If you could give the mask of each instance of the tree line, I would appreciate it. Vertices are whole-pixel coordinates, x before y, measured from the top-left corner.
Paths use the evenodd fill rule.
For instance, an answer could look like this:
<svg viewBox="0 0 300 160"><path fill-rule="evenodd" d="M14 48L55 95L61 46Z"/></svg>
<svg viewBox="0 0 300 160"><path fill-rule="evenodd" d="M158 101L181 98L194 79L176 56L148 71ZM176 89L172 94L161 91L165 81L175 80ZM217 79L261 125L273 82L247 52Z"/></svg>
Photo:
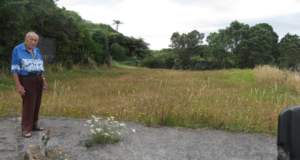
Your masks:
<svg viewBox="0 0 300 160"><path fill-rule="evenodd" d="M171 40L170 49L163 49L159 51L149 51L149 44L141 38L128 37L118 32L118 25L123 24L120 20L112 20L117 26L116 30L109 25L100 23L96 24L82 18L77 12L68 10L64 7L60 8L55 4L55 0L0 0L0 53L1 57L0 61L2 68L9 68L13 48L24 41L25 34L29 31L35 31L40 37L54 40L56 48L56 62L60 62L68 66L80 63L80 64L91 63L96 66L103 64L110 64L111 57L116 60L123 61L152 68L186 69L193 70L214 69L231 68L252 68L257 65L268 64L278 65L280 67L291 67L300 66L300 39L298 35L292 35L288 33L279 41L277 33L273 31L272 26L266 23L262 23L252 26L234 20L229 26L216 32L211 33L206 37L207 45L203 45L204 34L196 30L186 33L181 33L175 32L171 35L170 42Z"/></svg>
<svg viewBox="0 0 300 160"><path fill-rule="evenodd" d="M56 48L56 62L60 62L64 64L69 65L80 63L92 63L96 65L106 64L110 65L110 58L113 57L113 59L120 60L132 59L132 57L138 59L144 59L150 52L148 45L142 38L135 38L126 36L114 29L109 25L100 23L96 24L82 18L77 12L68 10L64 7L60 8L56 6L55 0L0 0L0 54L2 58L0 60L2 67L9 68L11 59L11 54L14 47L24 41L25 34L29 31L35 31L40 37L54 40ZM123 23L118 20L113 20L118 25Z"/></svg>
<svg viewBox="0 0 300 160"><path fill-rule="evenodd" d="M195 70L210 69L233 68L253 68L257 65L269 64L276 65L280 67L300 67L300 39L298 35L292 35L288 33L279 41L277 33L273 31L273 27L266 23L261 23L250 27L248 24L241 23L237 21L233 21L230 25L224 29L220 29L216 32L211 33L206 37L207 45L203 45L204 33L201 33L195 30L188 33L179 34L178 32L174 32L170 39L171 40L170 49L164 49L160 51L153 52L146 58L142 61L142 65L152 68L163 68L186 69Z"/></svg>

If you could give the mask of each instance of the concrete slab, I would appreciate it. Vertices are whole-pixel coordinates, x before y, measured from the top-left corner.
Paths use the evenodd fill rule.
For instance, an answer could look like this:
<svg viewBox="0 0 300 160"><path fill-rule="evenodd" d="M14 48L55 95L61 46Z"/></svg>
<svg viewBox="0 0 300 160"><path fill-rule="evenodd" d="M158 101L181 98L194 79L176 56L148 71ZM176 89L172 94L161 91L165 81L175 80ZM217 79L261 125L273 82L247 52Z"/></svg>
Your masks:
<svg viewBox="0 0 300 160"><path fill-rule="evenodd" d="M61 152L60 159L75 160L195 160L199 159L204 160L273 160L277 159L276 136L267 136L255 134L242 134L232 133L216 130L197 130L167 127L147 127L142 124L137 123L125 122L127 128L132 128L137 129L135 133L130 133L125 139L115 144L99 145L95 145L90 148L84 147L84 141L90 139L87 132L87 128L83 125L87 124L85 119L76 119L60 117L40 117L39 125L47 129L51 129L52 138L49 142L47 146L54 148L61 148ZM30 144L34 147L38 145L38 132L32 132L32 137L28 138L23 138L21 134L21 115L14 115L0 119L0 160L22 159L27 151L30 149Z"/></svg>

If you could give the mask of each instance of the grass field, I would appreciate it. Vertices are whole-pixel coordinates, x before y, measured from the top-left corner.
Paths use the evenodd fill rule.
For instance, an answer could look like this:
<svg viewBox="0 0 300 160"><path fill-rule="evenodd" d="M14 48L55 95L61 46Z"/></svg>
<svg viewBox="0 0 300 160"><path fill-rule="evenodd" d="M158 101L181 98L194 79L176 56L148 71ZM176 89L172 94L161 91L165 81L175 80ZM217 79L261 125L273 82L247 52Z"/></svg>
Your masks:
<svg viewBox="0 0 300 160"><path fill-rule="evenodd" d="M90 119L92 114L98 117L104 117L113 116L118 121L141 122L147 125L157 125L178 126L190 128L209 128L237 132L259 133L269 135L277 135L277 128L278 114L284 109L290 106L299 105L300 101L298 97L300 91L296 86L300 86L298 76L294 75L287 71L282 71L272 67L267 66L263 67L258 67L253 70L247 69L243 70L237 69L209 71L180 71L174 70L152 69L100 68L99 70L81 69L75 69L68 71L61 68L58 73L51 73L51 66L47 66L45 74L48 85L48 89L44 92L40 112L40 116L60 116L65 117ZM11 75L7 76L1 73L0 84L0 117L4 117L15 114L21 114L21 97L17 94L13 79Z"/></svg>

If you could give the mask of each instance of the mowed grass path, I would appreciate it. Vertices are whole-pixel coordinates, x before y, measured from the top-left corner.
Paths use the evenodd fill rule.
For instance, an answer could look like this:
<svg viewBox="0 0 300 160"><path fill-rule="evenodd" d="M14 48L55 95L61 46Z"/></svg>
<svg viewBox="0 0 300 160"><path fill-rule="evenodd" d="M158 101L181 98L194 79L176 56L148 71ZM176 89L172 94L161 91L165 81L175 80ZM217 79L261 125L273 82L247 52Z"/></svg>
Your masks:
<svg viewBox="0 0 300 160"><path fill-rule="evenodd" d="M192 128L206 128L219 129L228 131L257 133L277 135L277 128L278 114L285 108L299 104L299 99L296 92L290 91L279 85L275 84L265 83L256 81L253 70L248 69L244 70L235 69L229 70L207 71L184 71L153 69L126 69L118 68L94 70L83 70L61 71L57 73L51 73L51 67L47 67L45 75L48 85L48 90L44 92L40 112L40 116L60 116L65 117L90 119L92 115L105 118L112 115L118 121L142 122L147 125L159 125L178 126ZM0 117L3 117L15 114L21 114L21 97L17 93L12 76L0 78Z"/></svg>

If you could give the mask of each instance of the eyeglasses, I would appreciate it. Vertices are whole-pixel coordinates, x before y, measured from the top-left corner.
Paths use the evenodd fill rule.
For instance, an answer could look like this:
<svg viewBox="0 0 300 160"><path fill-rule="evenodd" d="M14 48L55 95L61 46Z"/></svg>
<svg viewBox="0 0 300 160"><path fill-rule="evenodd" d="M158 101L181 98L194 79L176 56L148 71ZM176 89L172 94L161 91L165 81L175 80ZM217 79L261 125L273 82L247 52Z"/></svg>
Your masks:
<svg viewBox="0 0 300 160"><path fill-rule="evenodd" d="M28 40L31 41L38 42L38 39L29 38Z"/></svg>

